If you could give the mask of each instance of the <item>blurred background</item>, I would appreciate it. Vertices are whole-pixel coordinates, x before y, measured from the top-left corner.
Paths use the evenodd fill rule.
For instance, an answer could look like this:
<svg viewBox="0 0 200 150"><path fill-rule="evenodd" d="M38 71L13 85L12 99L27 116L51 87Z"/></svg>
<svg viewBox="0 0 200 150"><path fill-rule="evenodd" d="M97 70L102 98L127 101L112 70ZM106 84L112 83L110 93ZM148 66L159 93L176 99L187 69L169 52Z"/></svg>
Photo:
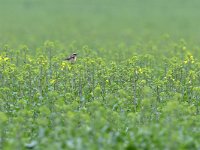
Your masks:
<svg viewBox="0 0 200 150"><path fill-rule="evenodd" d="M86 44L92 47L105 46L109 45L112 46L120 43L131 44L142 39L142 41L155 40L164 37L169 37L172 39L177 40L183 38L194 43L198 43L200 36L200 0L127 0L47 0L0 0L0 45L8 44L11 45L16 46L20 44L26 44L30 47L36 47L42 44L47 40L58 41L66 45L75 42L82 46Z"/></svg>

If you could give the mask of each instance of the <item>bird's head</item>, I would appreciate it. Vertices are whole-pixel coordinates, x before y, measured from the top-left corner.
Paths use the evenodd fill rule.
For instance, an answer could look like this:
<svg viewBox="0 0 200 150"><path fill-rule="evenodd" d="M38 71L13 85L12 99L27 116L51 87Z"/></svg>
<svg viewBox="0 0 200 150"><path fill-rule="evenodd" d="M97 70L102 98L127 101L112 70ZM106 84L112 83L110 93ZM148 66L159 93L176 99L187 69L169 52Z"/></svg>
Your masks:
<svg viewBox="0 0 200 150"><path fill-rule="evenodd" d="M77 53L73 53L73 56L77 56Z"/></svg>

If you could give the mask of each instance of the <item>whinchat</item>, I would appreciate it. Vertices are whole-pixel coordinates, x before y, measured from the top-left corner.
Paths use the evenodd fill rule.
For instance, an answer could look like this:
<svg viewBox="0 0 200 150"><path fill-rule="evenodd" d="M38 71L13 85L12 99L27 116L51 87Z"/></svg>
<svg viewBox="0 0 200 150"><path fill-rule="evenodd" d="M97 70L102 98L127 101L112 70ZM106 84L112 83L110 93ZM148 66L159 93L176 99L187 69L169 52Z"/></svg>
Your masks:
<svg viewBox="0 0 200 150"><path fill-rule="evenodd" d="M77 57L77 53L73 53L72 55L64 59L70 61L72 63L74 63L76 61Z"/></svg>

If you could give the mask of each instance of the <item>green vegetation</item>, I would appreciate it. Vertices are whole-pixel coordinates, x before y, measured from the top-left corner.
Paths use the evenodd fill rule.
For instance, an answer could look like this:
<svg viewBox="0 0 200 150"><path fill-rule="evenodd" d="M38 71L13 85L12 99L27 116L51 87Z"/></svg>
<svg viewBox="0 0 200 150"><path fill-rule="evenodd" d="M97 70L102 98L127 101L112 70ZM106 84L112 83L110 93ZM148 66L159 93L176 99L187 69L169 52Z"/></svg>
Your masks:
<svg viewBox="0 0 200 150"><path fill-rule="evenodd" d="M157 150L164 149L178 149L182 150L195 149L200 149L200 68L198 39L200 34L198 28L200 24L198 10L199 1L195 0L188 1L184 0L165 1L155 0L150 1L144 0L129 0L122 2L118 0L85 1L77 0L60 0L56 1L50 0L21 0L17 1L11 0L0 0L0 98L0 149L7 150L19 149L50 150L61 149L82 150L89 149L93 150L116 149L122 150L149 149ZM74 52L78 52L78 59L74 64L64 60L65 57Z"/></svg>

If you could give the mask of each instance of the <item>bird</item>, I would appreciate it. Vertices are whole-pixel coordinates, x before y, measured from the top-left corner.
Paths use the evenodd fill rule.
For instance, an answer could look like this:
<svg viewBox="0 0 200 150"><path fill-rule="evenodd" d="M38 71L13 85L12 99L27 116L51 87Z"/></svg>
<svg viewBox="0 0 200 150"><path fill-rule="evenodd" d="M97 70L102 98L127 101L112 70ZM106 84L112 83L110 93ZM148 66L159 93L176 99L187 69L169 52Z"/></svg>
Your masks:
<svg viewBox="0 0 200 150"><path fill-rule="evenodd" d="M77 53L73 53L73 54L66 58L64 59L72 63L74 63L76 61L77 57Z"/></svg>

